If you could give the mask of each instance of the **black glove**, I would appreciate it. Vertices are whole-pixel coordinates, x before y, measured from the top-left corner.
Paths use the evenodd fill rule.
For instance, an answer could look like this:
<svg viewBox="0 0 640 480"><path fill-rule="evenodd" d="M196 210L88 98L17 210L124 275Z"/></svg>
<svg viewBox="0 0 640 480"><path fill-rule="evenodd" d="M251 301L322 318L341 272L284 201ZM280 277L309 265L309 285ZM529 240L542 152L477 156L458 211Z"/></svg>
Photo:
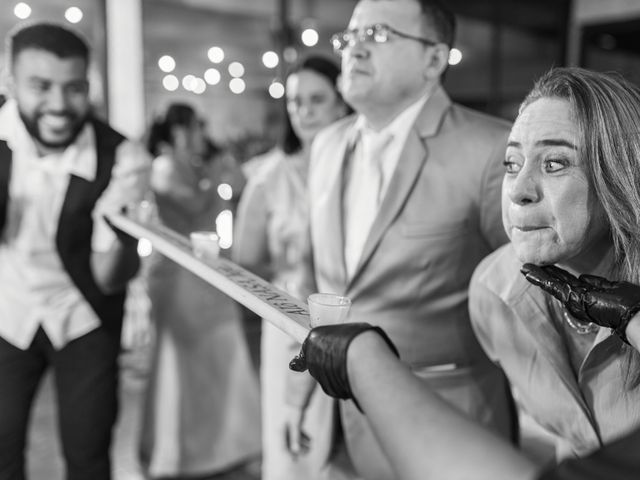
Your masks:
<svg viewBox="0 0 640 480"><path fill-rule="evenodd" d="M563 270L554 266L539 267L532 264L524 264L521 271L529 282L541 288L555 297L563 303L571 315L580 320L595 323L601 326L611 328L624 341L628 343L625 333L627 325L631 319L640 309L640 286L624 281L616 282L610 281L602 277L591 275L582 275L578 278Z"/></svg>
<svg viewBox="0 0 640 480"><path fill-rule="evenodd" d="M397 349L382 329L366 323L345 323L343 324L320 326L312 329L302 345L300 353L290 361L289 368L295 371L302 372L308 369L310 374L318 381L325 393L332 397L340 399L351 399L355 401L349 383L347 369L347 353L350 343L355 337L366 331L372 330L378 333L386 342L395 355L398 355Z"/></svg>

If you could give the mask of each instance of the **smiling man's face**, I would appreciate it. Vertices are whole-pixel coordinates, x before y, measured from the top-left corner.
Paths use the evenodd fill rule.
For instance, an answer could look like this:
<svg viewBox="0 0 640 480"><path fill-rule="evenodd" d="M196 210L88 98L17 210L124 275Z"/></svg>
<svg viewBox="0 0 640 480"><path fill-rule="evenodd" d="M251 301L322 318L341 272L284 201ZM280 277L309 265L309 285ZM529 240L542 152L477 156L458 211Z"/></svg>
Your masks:
<svg viewBox="0 0 640 480"><path fill-rule="evenodd" d="M89 109L87 66L86 61L80 57L61 58L50 52L41 49L29 48L20 52L12 63L11 87L12 93L17 102L20 115L27 129L42 150L47 151L62 150L74 141L86 120Z"/></svg>

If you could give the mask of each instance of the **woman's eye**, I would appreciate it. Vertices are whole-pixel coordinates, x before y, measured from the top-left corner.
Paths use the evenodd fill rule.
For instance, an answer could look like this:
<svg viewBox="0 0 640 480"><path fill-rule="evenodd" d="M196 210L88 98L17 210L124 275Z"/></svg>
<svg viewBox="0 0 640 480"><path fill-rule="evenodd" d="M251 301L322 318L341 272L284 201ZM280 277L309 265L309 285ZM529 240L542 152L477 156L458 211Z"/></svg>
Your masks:
<svg viewBox="0 0 640 480"><path fill-rule="evenodd" d="M559 171L563 169L568 165L565 159L546 159L544 162L544 168L545 172L551 173Z"/></svg>
<svg viewBox="0 0 640 480"><path fill-rule="evenodd" d="M521 167L519 164L513 161L509 160L504 160L503 163L506 173L517 173L520 171Z"/></svg>

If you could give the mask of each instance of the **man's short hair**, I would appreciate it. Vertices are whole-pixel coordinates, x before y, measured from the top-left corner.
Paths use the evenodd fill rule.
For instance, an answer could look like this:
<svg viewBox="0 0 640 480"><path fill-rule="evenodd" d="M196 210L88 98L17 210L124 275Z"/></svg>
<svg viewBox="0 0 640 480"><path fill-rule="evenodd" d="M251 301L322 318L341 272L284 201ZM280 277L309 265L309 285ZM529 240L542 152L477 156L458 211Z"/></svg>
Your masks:
<svg viewBox="0 0 640 480"><path fill-rule="evenodd" d="M438 41L447 45L452 48L455 40L456 26L455 15L439 0L416 0L419 4L428 26L434 30Z"/></svg>
<svg viewBox="0 0 640 480"><path fill-rule="evenodd" d="M26 25L20 25L9 33L7 37L7 52L12 65L19 54L26 49L35 49L47 51L61 58L80 57L88 64L89 58L89 48L87 43L79 34L60 25L52 23L39 22Z"/></svg>

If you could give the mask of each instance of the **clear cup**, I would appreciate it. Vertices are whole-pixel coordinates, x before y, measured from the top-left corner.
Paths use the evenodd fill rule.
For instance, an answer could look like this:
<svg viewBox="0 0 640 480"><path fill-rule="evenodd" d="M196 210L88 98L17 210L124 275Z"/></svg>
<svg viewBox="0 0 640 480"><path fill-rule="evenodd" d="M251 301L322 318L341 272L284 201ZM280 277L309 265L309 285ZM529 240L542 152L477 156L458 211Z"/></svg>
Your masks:
<svg viewBox="0 0 640 480"><path fill-rule="evenodd" d="M142 200L138 202L132 202L126 205L125 210L127 215L133 220L137 222L145 224L150 222L154 214L153 205L150 201L146 200Z"/></svg>
<svg viewBox="0 0 640 480"><path fill-rule="evenodd" d="M219 236L214 231L195 231L190 233L190 240L193 252L196 257L200 259L217 259L219 255Z"/></svg>
<svg viewBox="0 0 640 480"><path fill-rule="evenodd" d="M312 328L317 326L343 323L346 319L351 305L351 301L348 297L327 293L314 293L309 296L307 300L309 309L310 319L310 325Z"/></svg>

